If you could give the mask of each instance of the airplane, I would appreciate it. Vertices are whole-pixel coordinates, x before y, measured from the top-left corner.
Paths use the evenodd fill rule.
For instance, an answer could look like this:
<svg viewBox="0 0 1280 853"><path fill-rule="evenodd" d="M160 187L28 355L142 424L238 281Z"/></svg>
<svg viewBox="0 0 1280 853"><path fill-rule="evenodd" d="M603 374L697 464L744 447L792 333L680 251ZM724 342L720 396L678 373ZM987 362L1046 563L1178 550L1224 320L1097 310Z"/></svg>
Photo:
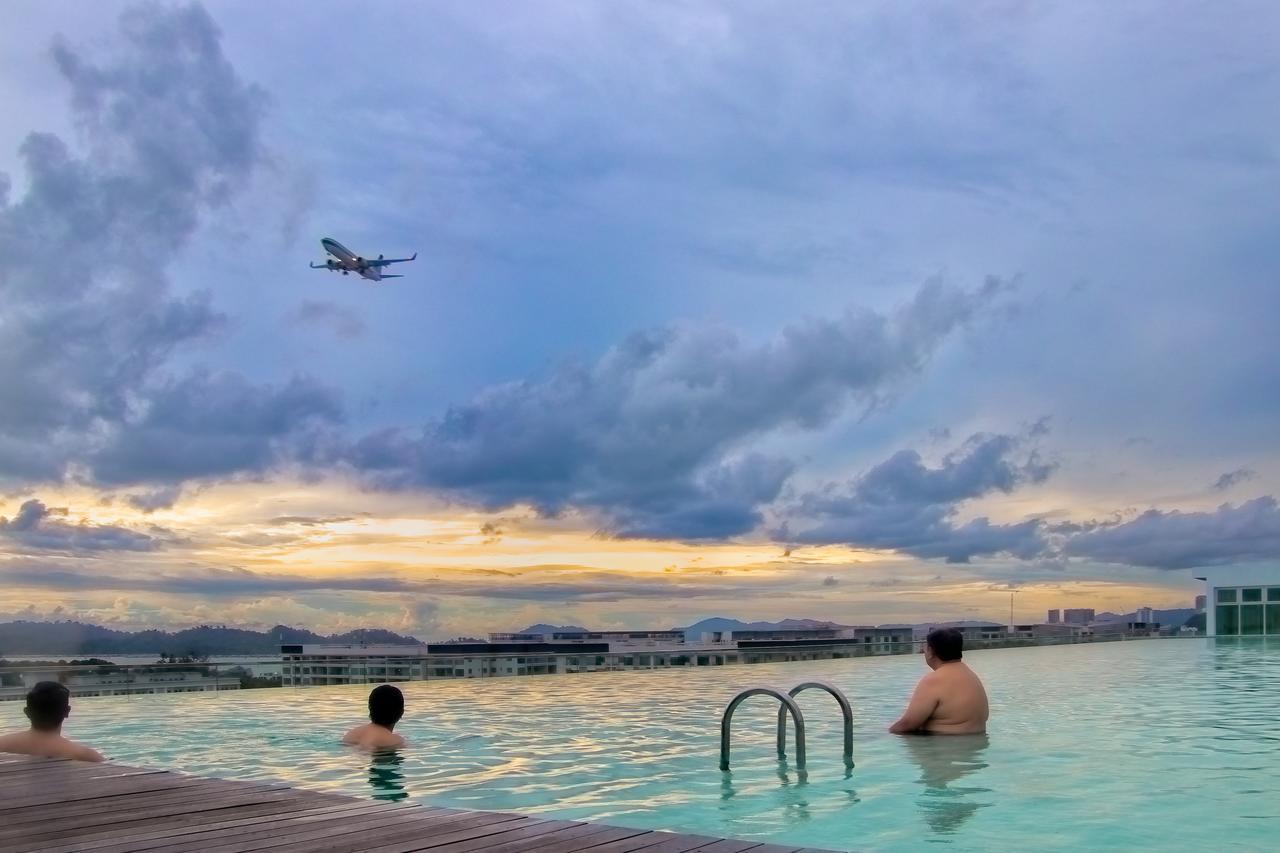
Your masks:
<svg viewBox="0 0 1280 853"><path fill-rule="evenodd" d="M386 259L380 254L377 259L368 259L356 255L335 240L326 237L321 240L321 244L330 257L320 264L310 263L311 269L327 269L333 271L341 271L344 276L354 271L369 281L378 281L391 278L398 278L404 276L383 273L382 269L392 264L416 260L416 251L410 258Z"/></svg>

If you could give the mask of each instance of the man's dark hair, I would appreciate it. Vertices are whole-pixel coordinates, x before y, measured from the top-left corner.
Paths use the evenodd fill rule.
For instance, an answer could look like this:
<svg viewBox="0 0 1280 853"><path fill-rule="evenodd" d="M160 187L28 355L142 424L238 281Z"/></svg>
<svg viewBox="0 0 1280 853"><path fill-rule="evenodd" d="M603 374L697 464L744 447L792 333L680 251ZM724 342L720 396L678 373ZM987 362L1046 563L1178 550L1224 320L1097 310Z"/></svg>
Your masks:
<svg viewBox="0 0 1280 853"><path fill-rule="evenodd" d="M926 641L929 647L937 658L945 663L962 659L963 645L963 633L954 627L933 629L928 635Z"/></svg>
<svg viewBox="0 0 1280 853"><path fill-rule="evenodd" d="M36 684L27 694L25 712L31 723L32 728L45 731L57 730L70 713L70 692L65 686L57 682L44 681Z"/></svg>
<svg viewBox="0 0 1280 853"><path fill-rule="evenodd" d="M371 722L389 729L393 728L403 715L404 711L404 700L402 692L397 688L389 684L384 684L372 689L369 698L369 713Z"/></svg>

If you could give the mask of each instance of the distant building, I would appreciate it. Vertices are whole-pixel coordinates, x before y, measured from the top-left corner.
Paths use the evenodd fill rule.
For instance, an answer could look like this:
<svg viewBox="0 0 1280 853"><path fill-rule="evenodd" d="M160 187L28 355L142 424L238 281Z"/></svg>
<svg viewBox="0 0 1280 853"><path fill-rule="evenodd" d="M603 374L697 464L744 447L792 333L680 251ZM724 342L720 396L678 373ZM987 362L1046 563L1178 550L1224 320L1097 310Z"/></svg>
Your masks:
<svg viewBox="0 0 1280 853"><path fill-rule="evenodd" d="M1207 596L1202 594L1195 597L1195 610L1198 612L1204 612L1206 608Z"/></svg>
<svg viewBox="0 0 1280 853"><path fill-rule="evenodd" d="M1063 621L1068 624L1087 625L1095 621L1096 617L1095 609L1091 608L1068 608L1063 611Z"/></svg>
<svg viewBox="0 0 1280 853"><path fill-rule="evenodd" d="M1047 613L1047 624L1059 624L1061 620L1060 615L1060 609L1050 609Z"/></svg>
<svg viewBox="0 0 1280 853"><path fill-rule="evenodd" d="M488 642L464 642L414 645L306 644L281 646L283 685L290 686L409 681L448 678L472 678L797 661L908 653L914 650L911 626L864 627L709 632L694 639L679 631L645 631L559 632L548 634L491 634Z"/></svg>
<svg viewBox="0 0 1280 853"><path fill-rule="evenodd" d="M222 691L240 689L240 678L195 671L137 670L115 672L69 672L62 670L28 671L21 673L22 686L0 687L0 700L22 700L34 685L42 681L57 681L64 684L74 697L87 697Z"/></svg>
<svg viewBox="0 0 1280 853"><path fill-rule="evenodd" d="M1206 608L1206 633L1211 636L1239 636L1280 635L1280 565L1243 567L1216 567L1203 570L1197 578L1206 582L1206 602L1214 605Z"/></svg>
<svg viewBox="0 0 1280 853"><path fill-rule="evenodd" d="M1153 609L1149 607L1138 607L1134 616L1134 621L1139 622L1148 623L1153 621Z"/></svg>

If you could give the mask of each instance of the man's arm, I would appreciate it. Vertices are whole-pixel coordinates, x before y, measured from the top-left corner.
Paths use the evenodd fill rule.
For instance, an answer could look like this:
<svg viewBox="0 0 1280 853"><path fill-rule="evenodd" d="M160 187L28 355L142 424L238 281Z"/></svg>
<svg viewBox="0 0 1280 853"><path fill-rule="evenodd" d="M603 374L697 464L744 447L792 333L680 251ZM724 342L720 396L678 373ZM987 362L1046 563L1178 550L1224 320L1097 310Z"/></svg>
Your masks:
<svg viewBox="0 0 1280 853"><path fill-rule="evenodd" d="M927 675L918 684L903 715L890 727L889 732L893 734L904 734L916 731L922 728L932 716L938 705L938 701L930 683L930 679Z"/></svg>

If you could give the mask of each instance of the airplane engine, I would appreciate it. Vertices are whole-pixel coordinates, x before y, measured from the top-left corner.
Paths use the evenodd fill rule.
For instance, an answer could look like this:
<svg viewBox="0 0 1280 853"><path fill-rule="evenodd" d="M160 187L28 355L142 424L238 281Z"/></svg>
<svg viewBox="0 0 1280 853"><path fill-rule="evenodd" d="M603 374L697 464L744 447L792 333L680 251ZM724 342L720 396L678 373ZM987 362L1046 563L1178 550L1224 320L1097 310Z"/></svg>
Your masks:
<svg viewBox="0 0 1280 853"><path fill-rule="evenodd" d="M357 266L362 268L366 266L366 260L362 257L357 257L356 262Z"/></svg>

